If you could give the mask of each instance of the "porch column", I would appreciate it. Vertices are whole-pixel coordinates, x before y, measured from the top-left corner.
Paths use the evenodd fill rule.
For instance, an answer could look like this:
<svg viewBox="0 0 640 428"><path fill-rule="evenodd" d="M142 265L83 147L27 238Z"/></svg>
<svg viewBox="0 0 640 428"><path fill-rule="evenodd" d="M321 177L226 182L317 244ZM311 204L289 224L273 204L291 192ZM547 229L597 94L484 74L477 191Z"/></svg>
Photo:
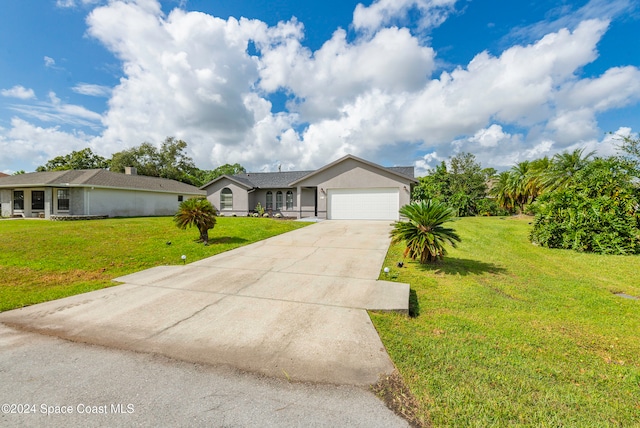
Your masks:
<svg viewBox="0 0 640 428"><path fill-rule="evenodd" d="M296 190L296 201L299 213L299 214L298 218L302 218L302 214L301 197L301 186L297 186Z"/></svg>
<svg viewBox="0 0 640 428"><path fill-rule="evenodd" d="M0 215L4 217L10 217L12 214L12 189L0 189Z"/></svg>
<svg viewBox="0 0 640 428"><path fill-rule="evenodd" d="M46 219L50 218L53 212L53 191L55 191L51 188L45 188L44 195L44 214Z"/></svg>

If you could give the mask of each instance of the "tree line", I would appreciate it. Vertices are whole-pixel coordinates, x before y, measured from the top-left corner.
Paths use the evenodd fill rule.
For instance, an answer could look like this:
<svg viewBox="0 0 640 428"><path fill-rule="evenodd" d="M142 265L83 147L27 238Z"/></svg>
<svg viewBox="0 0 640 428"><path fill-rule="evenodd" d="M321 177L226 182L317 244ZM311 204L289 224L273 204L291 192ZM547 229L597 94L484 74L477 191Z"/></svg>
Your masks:
<svg viewBox="0 0 640 428"><path fill-rule="evenodd" d="M246 172L245 168L238 163L222 165L212 170L203 170L196 167L193 159L186 154L187 143L173 137L167 137L159 148L150 143L145 142L135 147L115 153L109 159L93 153L90 148L74 151L66 155L56 157L48 161L43 165L36 168L36 172L81 169L107 169L114 172L124 172L126 167L135 167L140 175L172 179L199 187L222 175L232 175Z"/></svg>
<svg viewBox="0 0 640 428"><path fill-rule="evenodd" d="M598 158L594 152L586 153L580 149L534 160L517 163L509 170L499 173L490 168L483 169L471 153L462 153L450 158L448 165L444 161L420 179L412 194L413 201L437 200L450 206L458 216L527 214L535 216L530 237L531 242L542 246L608 254L640 254L640 138L622 137L618 155Z"/></svg>

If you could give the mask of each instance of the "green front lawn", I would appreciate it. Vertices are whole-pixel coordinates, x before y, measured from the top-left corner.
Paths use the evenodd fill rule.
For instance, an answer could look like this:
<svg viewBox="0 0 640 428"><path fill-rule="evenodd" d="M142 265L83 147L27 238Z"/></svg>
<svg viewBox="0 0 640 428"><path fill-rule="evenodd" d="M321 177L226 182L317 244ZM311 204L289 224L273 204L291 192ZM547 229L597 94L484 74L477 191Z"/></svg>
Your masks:
<svg viewBox="0 0 640 428"><path fill-rule="evenodd" d="M29 220L12 220L0 221L0 311L7 310L102 288L112 285L111 279L155 266L182 264L181 256L186 254L188 263L298 228L303 227L309 223L257 218L219 218L216 227L210 231L210 245L206 246L194 242L199 236L197 229L178 230L170 217L154 217L150 218L126 218L85 221L59 222Z"/></svg>
<svg viewBox="0 0 640 428"><path fill-rule="evenodd" d="M554 426L640 426L640 300L630 300L614 295L620 292L640 297L640 256L604 256L535 247L527 239L531 227L528 219L466 218L452 224L463 240L458 249L452 249L442 263L432 266L406 261L402 269L395 264L402 259L403 245L391 246L384 266L391 267L391 274L380 278L409 283L418 300L413 309L420 314L412 318L392 313L371 313L372 319L390 355L419 404L419 413L437 426Z"/></svg>

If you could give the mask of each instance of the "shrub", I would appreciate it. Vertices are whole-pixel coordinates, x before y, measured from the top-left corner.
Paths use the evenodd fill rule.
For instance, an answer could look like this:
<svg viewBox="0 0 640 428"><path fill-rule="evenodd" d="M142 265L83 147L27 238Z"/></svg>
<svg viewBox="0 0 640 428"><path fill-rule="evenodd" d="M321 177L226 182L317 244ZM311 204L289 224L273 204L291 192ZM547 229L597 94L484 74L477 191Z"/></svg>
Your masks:
<svg viewBox="0 0 640 428"><path fill-rule="evenodd" d="M188 227L194 226L198 228L200 235L200 241L208 245L208 231L214 228L216 221L216 210L210 202L205 198L191 198L182 202L179 207L178 211L174 216L174 221L177 227L184 230Z"/></svg>
<svg viewBox="0 0 640 428"><path fill-rule="evenodd" d="M400 214L408 219L407 221L398 221L394 223L394 227L390 233L393 244L404 241L406 245L404 256L408 256L414 260L418 257L421 264L441 260L446 254L444 244L448 243L456 248L456 242L460 242L460 238L454 230L441 225L454 220L454 211L446 205L432 200L426 200L403 206L400 210Z"/></svg>
<svg viewBox="0 0 640 428"><path fill-rule="evenodd" d="M552 248L572 249L577 251L592 252L604 254L640 254L640 190L634 183L633 168L623 160L618 158L597 158L576 175L574 186L560 189L543 194L535 204L536 216L530 238L533 243Z"/></svg>

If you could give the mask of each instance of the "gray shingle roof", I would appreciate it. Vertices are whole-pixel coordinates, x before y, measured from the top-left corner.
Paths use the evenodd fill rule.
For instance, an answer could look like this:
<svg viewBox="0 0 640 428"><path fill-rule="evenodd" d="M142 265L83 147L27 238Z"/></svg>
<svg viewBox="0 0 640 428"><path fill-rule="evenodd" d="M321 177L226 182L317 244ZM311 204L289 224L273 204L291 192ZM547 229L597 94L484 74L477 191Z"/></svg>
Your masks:
<svg viewBox="0 0 640 428"><path fill-rule="evenodd" d="M0 177L0 188L31 187L37 186L86 187L91 186L109 188L140 190L160 192L205 195L205 193L194 186L173 180L147 176L122 174L100 169L80 170L37 172L5 177Z"/></svg>
<svg viewBox="0 0 640 428"><path fill-rule="evenodd" d="M314 171L286 171L284 172L246 173L234 175L233 178L248 182L255 188L285 188L289 187L290 183L299 179Z"/></svg>
<svg viewBox="0 0 640 428"><path fill-rule="evenodd" d="M415 178L414 167L412 166L398 166L394 167L387 167L385 168L395 172L406 176L411 178Z"/></svg>
<svg viewBox="0 0 640 428"><path fill-rule="evenodd" d="M231 176L221 176L202 186L201 189L205 189L213 183L225 177L229 178L244 185L249 189L254 188L270 189L279 188L288 188L308 175L314 174L348 158L355 159L382 169L386 169L396 174L404 176L415 182L414 171L414 166L383 167L361 159L351 155L348 155L318 170L310 171L261 172L244 173Z"/></svg>

